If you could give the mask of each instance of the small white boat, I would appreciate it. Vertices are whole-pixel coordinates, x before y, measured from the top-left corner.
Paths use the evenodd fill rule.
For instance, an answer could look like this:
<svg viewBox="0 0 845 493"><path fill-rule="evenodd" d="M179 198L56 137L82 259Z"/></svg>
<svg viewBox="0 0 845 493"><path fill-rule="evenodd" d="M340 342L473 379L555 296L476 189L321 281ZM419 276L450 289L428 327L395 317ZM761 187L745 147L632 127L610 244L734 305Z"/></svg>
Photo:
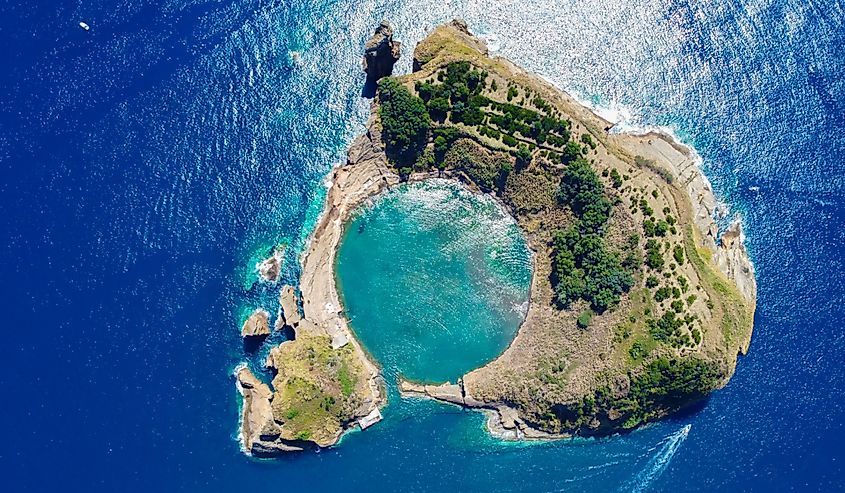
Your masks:
<svg viewBox="0 0 845 493"><path fill-rule="evenodd" d="M88 31L90 30L90 26L86 23L81 21L80 23L79 21L79 25L83 30Z"/></svg>

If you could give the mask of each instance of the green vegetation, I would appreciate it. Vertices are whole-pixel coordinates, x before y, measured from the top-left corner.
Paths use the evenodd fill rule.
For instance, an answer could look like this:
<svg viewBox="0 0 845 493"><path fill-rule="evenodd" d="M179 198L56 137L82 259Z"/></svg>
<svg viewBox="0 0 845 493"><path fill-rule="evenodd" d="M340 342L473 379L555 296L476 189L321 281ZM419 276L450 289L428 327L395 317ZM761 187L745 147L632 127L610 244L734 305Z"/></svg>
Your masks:
<svg viewBox="0 0 845 493"><path fill-rule="evenodd" d="M654 172L669 184L673 183L674 179L673 175L667 170L658 165L655 161L645 158L642 156L635 156L635 162L638 167L648 169Z"/></svg>
<svg viewBox="0 0 845 493"><path fill-rule="evenodd" d="M379 108L379 113L384 131L386 150L387 155L393 162L398 164L400 168L415 163L427 141L431 120L422 99L414 95L393 78L388 77L380 80L378 84Z"/></svg>
<svg viewBox="0 0 845 493"><path fill-rule="evenodd" d="M502 188L508 175L513 169L510 161L502 155L493 155L482 146L469 139L458 139L445 154L443 160L446 169L453 169L462 171L475 183L486 192Z"/></svg>
<svg viewBox="0 0 845 493"><path fill-rule="evenodd" d="M628 395L622 398L615 398L607 388L599 389L596 394L595 402L605 408L614 408L628 416L622 427L628 429L660 417L665 413L701 398L720 385L722 374L714 364L693 356L673 359L664 356L656 359L648 364L639 372L630 371L631 386Z"/></svg>
<svg viewBox="0 0 845 493"><path fill-rule="evenodd" d="M675 245L673 251L673 256L678 265L682 265L684 262L684 250L682 246L680 245Z"/></svg>
<svg viewBox="0 0 845 493"><path fill-rule="evenodd" d="M272 382L276 393L272 403L273 414L276 421L282 424L281 433L283 439L312 440L331 443L339 426L349 418L361 404L359 394L355 391L364 379L359 364L350 346L335 350L331 348L331 340L325 336L300 335L295 340L280 346L280 352L274 358L274 364L278 372Z"/></svg>
<svg viewBox="0 0 845 493"><path fill-rule="evenodd" d="M618 253L609 251L602 235L610 214L611 204L605 193L601 181L589 164L580 158L572 162L563 172L558 194L559 203L569 206L578 219L577 224L564 231L557 231L553 241L554 251L552 279L558 303L565 307L579 299L587 300L598 314L617 305L621 295L630 289L634 282L632 272L624 267ZM638 242L638 237L635 243L628 242L632 252Z"/></svg>
<svg viewBox="0 0 845 493"><path fill-rule="evenodd" d="M468 53L473 63L445 62L415 87L433 122L431 130L435 166L458 172L482 188L499 194L515 213L530 240L551 246L551 281L556 304L569 310L563 313L548 312L550 329L574 321L588 336L573 332L575 326L560 327L560 334L532 340L544 344L526 365L528 371L504 382L490 382L485 391L489 397L513 396L514 389L527 388L526 399L512 403L528 421L550 432L594 428L594 418L630 428L667 414L718 387L731 371L723 357L748 335L751 311L732 284L714 266L707 249L698 247L683 187L670 186L675 176L656 162L638 155L626 168L599 162L605 152L625 161L625 146L604 148L600 131L585 120L576 127L566 119L566 105L551 105L525 80L519 85L495 61L476 56L472 47L448 38L437 43L453 43L458 49L446 51L448 61ZM595 370L583 368L585 353L559 341L583 343L602 334L608 328L614 344L590 346L598 359ZM570 393L587 385L574 385L570 375L578 368L608 386L579 397ZM624 299L625 313L604 315ZM547 268L547 250L538 247L542 269ZM422 151L417 167L431 166L429 157ZM487 377L500 377L502 369L491 364ZM725 345L714 328L721 325ZM571 396L569 402L561 402L561 396ZM629 237L631 226L639 234ZM634 289L634 279L643 283Z"/></svg>
<svg viewBox="0 0 845 493"><path fill-rule="evenodd" d="M664 266L664 260L661 251L661 246L655 239L649 239L646 243L646 257L645 261L647 266L656 271L661 271Z"/></svg>
<svg viewBox="0 0 845 493"><path fill-rule="evenodd" d="M618 171L615 168L610 170L609 175L613 187L618 189L622 186L623 180Z"/></svg>
<svg viewBox="0 0 845 493"><path fill-rule="evenodd" d="M548 174L538 170L527 169L510 173L506 179L505 190L505 198L518 213L534 213L553 206L555 202L555 183L552 177Z"/></svg>
<svg viewBox="0 0 845 493"><path fill-rule="evenodd" d="M611 202L605 195L601 181L587 161L579 158L572 162L565 170L562 176L558 197L561 203L569 206L580 220L580 229L585 232L601 233L609 217L611 206Z"/></svg>
<svg viewBox="0 0 845 493"><path fill-rule="evenodd" d="M629 349L629 355L633 361L640 361L646 358L650 353L652 349L646 340L639 339L634 341Z"/></svg>
<svg viewBox="0 0 845 493"><path fill-rule="evenodd" d="M589 327L593 314L593 312L589 310L583 310L577 318L577 323L578 327L584 329Z"/></svg>
<svg viewBox="0 0 845 493"><path fill-rule="evenodd" d="M582 143L583 143L587 145L592 149L596 149L597 145L593 140L591 135L587 134L582 134L580 139Z"/></svg>
<svg viewBox="0 0 845 493"><path fill-rule="evenodd" d="M599 314L617 305L621 294L626 293L633 285L633 275L622 267L619 254L608 250L602 237L594 233L583 234L575 226L554 235L554 250L552 279L558 303L566 308L579 298L588 301L593 309Z"/></svg>

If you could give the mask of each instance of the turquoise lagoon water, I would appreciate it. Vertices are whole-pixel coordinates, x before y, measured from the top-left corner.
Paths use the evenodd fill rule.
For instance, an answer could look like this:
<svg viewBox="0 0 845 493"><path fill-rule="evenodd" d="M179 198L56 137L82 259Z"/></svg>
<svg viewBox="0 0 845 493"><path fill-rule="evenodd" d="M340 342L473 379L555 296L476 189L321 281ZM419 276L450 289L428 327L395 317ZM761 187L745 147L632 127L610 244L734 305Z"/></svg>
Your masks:
<svg viewBox="0 0 845 493"><path fill-rule="evenodd" d="M491 197L472 193L459 184L443 180L435 180L396 187L379 196L348 224L337 257L338 285L347 314L358 337L385 369L388 376L396 372L415 380L437 381L452 380L497 356L511 341L526 311L531 273L531 255L515 222Z"/></svg>

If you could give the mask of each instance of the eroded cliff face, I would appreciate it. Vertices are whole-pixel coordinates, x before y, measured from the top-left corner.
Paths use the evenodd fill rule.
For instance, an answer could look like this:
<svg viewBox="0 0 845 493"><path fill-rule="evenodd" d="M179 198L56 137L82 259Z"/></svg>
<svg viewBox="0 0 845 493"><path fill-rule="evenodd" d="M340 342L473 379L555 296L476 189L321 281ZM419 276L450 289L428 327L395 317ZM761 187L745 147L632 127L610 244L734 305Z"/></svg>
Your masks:
<svg viewBox="0 0 845 493"><path fill-rule="evenodd" d="M393 40L393 30L390 24L386 21L382 21L371 38L365 43L365 52L363 60L363 68L366 73L369 82L375 82L382 78L392 74L393 67L400 57L401 46L398 41Z"/></svg>
<svg viewBox="0 0 845 493"><path fill-rule="evenodd" d="M370 131L358 137L349 149L347 164L335 169L330 176L331 185L323 212L303 256L300 283L302 314L295 288L283 285L280 294L280 310L275 323L277 330L284 328L295 333L295 340L286 341L271 349L264 366L273 373L272 387L260 381L245 367L238 369L237 376L238 388L243 396L241 441L244 450L253 455L264 457L316 446L327 447L336 443L344 431L353 427L367 428L381 419L379 408L387 402L381 370L368 356L352 333L343 314L334 278L335 253L350 215L367 199L399 181L398 176L389 169L374 116L369 124ZM263 332L266 328L266 318L257 314L256 319L245 324L245 330Z"/></svg>
<svg viewBox="0 0 845 493"><path fill-rule="evenodd" d="M246 453L260 457L269 457L293 451L334 445L346 430L355 427L366 429L381 420L380 408L387 402L380 368L370 359L350 330L337 294L334 276L335 253L350 214L365 200L400 180L388 166L375 115L368 124L369 131L355 140L349 150L347 164L332 171L325 206L302 258L300 285L302 314L295 289L288 285L281 287L279 312L274 325L276 330L287 330L294 338L271 348L264 365L273 375L271 385L264 383L244 364L236 370L236 385L243 398L241 413L241 446ZM392 27L383 22L367 44L364 62L368 77L374 80L390 74L394 63L399 57L399 43L392 39ZM245 340L264 339L269 333L269 313L258 308L244 324L241 330ZM281 249L275 249L272 256L258 265L259 274L265 281L277 282L281 271Z"/></svg>
<svg viewBox="0 0 845 493"><path fill-rule="evenodd" d="M258 308L247 318L242 327L241 334L243 338L253 337L257 338L264 337L270 334L269 323L269 314L265 310Z"/></svg>

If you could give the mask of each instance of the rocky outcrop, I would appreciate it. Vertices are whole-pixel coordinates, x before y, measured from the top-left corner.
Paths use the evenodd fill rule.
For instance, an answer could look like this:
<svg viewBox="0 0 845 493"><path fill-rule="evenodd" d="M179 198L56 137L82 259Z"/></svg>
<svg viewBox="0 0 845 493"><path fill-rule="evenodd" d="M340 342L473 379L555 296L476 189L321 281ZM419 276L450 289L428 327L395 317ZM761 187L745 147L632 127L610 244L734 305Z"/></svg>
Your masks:
<svg viewBox="0 0 845 493"><path fill-rule="evenodd" d="M743 297L752 306L756 304L757 287L754 267L746 250L741 222L738 218L721 234L715 219L726 211L725 205L718 202L709 181L700 169L700 160L695 157L690 149L675 142L671 136L656 130L643 135L621 135L625 146L639 156L644 156L658 163L672 175L680 187L685 188L693 209L693 220L707 248L713 252L714 263L736 286Z"/></svg>
<svg viewBox="0 0 845 493"><path fill-rule="evenodd" d="M257 268L260 278L268 282L277 282L280 278L284 252L284 246L280 246L275 248L272 255L258 264Z"/></svg>
<svg viewBox="0 0 845 493"><path fill-rule="evenodd" d="M236 372L236 385L243 398L240 435L242 447L247 453L257 456L275 455L281 452L298 451L304 449L300 446L284 442L279 437L279 427L274 420L271 403L273 395L269 387L255 376L246 365L241 365Z"/></svg>
<svg viewBox="0 0 845 493"><path fill-rule="evenodd" d="M255 338L264 337L270 334L269 323L269 312L259 308L252 312L252 313L243 324L241 332L242 337L246 338L250 337Z"/></svg>
<svg viewBox="0 0 845 493"><path fill-rule="evenodd" d="M280 324L296 329L302 318L299 312L298 302L295 290L292 286L287 285L282 288L280 295L281 312L279 317L277 320L277 328L280 328Z"/></svg>
<svg viewBox="0 0 845 493"><path fill-rule="evenodd" d="M733 280L744 297L752 303L756 301L757 288L754 267L746 250L741 221L737 218L731 224L720 236L714 259L719 269L725 273L729 279Z"/></svg>
<svg viewBox="0 0 845 493"><path fill-rule="evenodd" d="M368 82L374 82L384 77L391 75L393 70L393 66L400 57L400 43L393 40L393 30L390 24L386 21L382 21L371 38L365 43L365 52L363 60L363 68L367 75Z"/></svg>

